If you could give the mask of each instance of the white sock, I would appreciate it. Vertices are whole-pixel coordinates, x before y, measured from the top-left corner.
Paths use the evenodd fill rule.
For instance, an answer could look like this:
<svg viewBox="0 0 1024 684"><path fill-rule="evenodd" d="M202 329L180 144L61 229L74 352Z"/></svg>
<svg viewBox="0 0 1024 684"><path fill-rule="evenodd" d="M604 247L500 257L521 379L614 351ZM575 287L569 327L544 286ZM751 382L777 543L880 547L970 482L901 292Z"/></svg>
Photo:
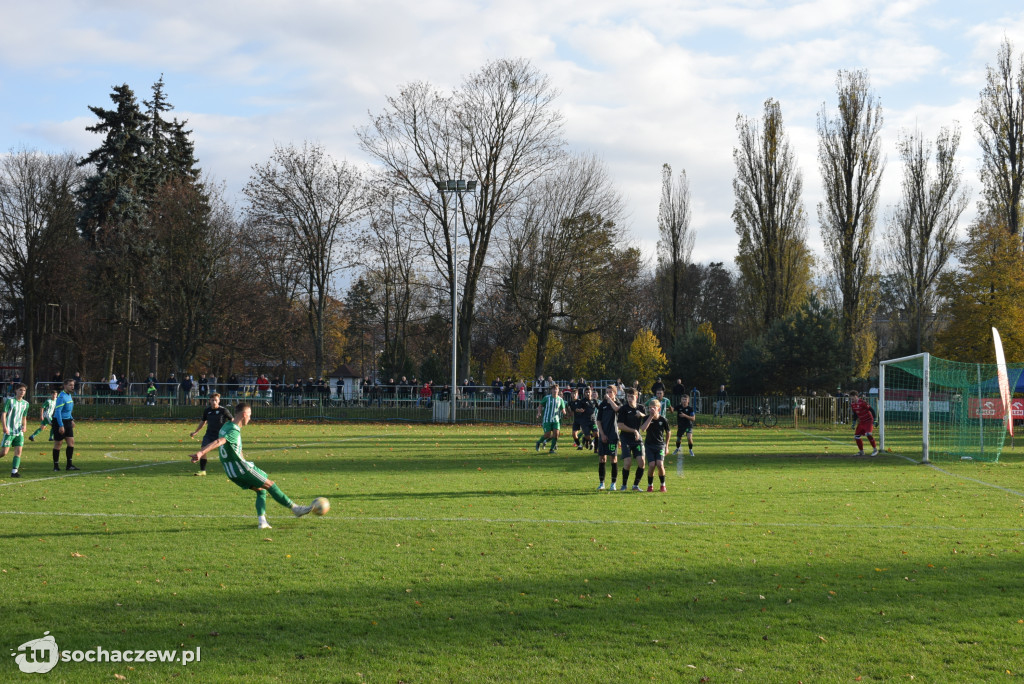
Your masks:
<svg viewBox="0 0 1024 684"><path fill-rule="evenodd" d="M268 522L265 515L261 515L259 516L258 517L258 522L262 524L266 524Z"/></svg>

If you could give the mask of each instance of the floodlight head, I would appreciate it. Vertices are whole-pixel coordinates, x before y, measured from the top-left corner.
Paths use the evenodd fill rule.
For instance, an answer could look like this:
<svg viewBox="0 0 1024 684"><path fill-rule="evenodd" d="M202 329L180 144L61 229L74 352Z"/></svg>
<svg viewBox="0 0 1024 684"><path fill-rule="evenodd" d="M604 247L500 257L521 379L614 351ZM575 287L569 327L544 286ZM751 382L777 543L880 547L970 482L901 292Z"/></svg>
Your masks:
<svg viewBox="0 0 1024 684"><path fill-rule="evenodd" d="M452 191L456 191L458 188L458 181L454 180L447 180L446 184L447 186L447 190L451 192Z"/></svg>
<svg viewBox="0 0 1024 684"><path fill-rule="evenodd" d="M468 182L467 180L467 185L466 189L470 192L475 192L477 184L477 180L469 180Z"/></svg>
<svg viewBox="0 0 1024 684"><path fill-rule="evenodd" d="M456 181L458 191L465 191L466 189L467 183L464 179L460 179Z"/></svg>
<svg viewBox="0 0 1024 684"><path fill-rule="evenodd" d="M442 181L435 181L435 186L437 187L438 191L443 193L446 189L446 184Z"/></svg>

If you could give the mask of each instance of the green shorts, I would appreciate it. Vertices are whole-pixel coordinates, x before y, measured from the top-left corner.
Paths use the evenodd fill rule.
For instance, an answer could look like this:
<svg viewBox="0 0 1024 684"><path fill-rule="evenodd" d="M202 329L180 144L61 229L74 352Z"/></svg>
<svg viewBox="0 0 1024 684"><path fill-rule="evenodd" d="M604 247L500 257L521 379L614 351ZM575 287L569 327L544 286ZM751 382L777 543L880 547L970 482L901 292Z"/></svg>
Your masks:
<svg viewBox="0 0 1024 684"><path fill-rule="evenodd" d="M252 470L256 473L243 473L236 477L228 477L232 482L241 488L248 490L255 488L263 488L266 480L270 479L265 472L256 466L252 466Z"/></svg>
<svg viewBox="0 0 1024 684"><path fill-rule="evenodd" d="M560 421L555 421L553 422L544 422L542 425L543 431L546 433L560 430Z"/></svg>
<svg viewBox="0 0 1024 684"><path fill-rule="evenodd" d="M15 435L9 434L5 434L0 443L0 448L21 447L24 445L24 435L22 434Z"/></svg>

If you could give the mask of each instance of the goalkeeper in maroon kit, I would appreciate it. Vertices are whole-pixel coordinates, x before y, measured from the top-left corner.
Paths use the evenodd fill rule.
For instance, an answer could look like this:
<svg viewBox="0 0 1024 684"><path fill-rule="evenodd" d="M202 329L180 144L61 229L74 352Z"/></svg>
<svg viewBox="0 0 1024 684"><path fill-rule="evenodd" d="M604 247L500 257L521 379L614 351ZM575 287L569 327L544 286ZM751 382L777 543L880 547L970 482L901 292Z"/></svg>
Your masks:
<svg viewBox="0 0 1024 684"><path fill-rule="evenodd" d="M849 394L852 411L857 418L857 423L854 437L859 450L857 456L864 456L863 438L867 437L873 449L871 456L878 456L878 450L873 434L873 430L875 419L875 412L867 401L860 397L858 392L850 390Z"/></svg>

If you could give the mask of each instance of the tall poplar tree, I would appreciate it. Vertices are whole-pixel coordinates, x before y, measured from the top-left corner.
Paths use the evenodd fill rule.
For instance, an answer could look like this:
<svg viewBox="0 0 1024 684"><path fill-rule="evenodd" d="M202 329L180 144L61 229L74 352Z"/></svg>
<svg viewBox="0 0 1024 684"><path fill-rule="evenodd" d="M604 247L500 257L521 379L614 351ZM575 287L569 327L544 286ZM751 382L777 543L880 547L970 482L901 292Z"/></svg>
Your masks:
<svg viewBox="0 0 1024 684"><path fill-rule="evenodd" d="M1024 188L1024 57L1014 57L1012 44L1005 39L999 49L995 66L989 65L986 70L986 83L980 94L980 100L976 115L976 130L982 154L981 179L983 184L982 213L993 215L1013 235L1019 235L1021 230L1022 192Z"/></svg>
<svg viewBox="0 0 1024 684"><path fill-rule="evenodd" d="M840 71L837 77L838 109L833 115L823 103L818 117L819 157L825 199L817 206L823 242L831 267L830 275L841 301L842 336L849 349L852 361L852 372L855 377L866 377L876 344L869 326L875 302L875 294L871 286L872 247L879 190L884 164L881 149L882 108L877 98L871 91L869 77L865 71Z"/></svg>
<svg viewBox="0 0 1024 684"><path fill-rule="evenodd" d="M739 250L736 260L741 274L741 285L756 331L764 330L775 320L793 311L802 303L808 292L812 261L806 242L806 217L801 197L802 179L784 129L781 108L777 101L770 99L765 102L763 119L757 120L738 115L739 144L733 154L737 171L733 182L735 205L732 216L740 239Z"/></svg>
<svg viewBox="0 0 1024 684"><path fill-rule="evenodd" d="M937 286L956 250L958 220L968 204L968 193L962 186L962 173L956 162L960 134L958 129L944 129L940 131L934 145L934 169L931 165L933 146L919 131L902 134L898 144L904 170L902 193L885 234L883 257L893 296L889 304L902 313L903 319L898 326L898 353L921 353L930 339L939 302Z"/></svg>
<svg viewBox="0 0 1024 684"><path fill-rule="evenodd" d="M673 179L672 167L667 163L662 166L662 189L658 215L659 240L657 252L661 275L667 282L669 290L667 298L669 307L665 323L668 345L670 349L681 331L682 323L679 313L679 301L686 270L691 258L695 237L690 228L691 209L689 183L684 169Z"/></svg>

